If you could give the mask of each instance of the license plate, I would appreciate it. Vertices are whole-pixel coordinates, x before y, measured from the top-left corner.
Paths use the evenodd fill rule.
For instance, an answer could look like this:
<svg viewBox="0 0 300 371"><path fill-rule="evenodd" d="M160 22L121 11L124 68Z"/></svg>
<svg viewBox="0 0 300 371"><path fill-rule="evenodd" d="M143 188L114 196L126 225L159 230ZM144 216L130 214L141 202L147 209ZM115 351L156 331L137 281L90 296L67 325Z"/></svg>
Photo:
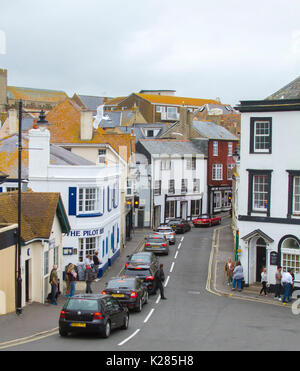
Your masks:
<svg viewBox="0 0 300 371"><path fill-rule="evenodd" d="M160 248L160 246L158 245L153 245L152 248Z"/></svg>
<svg viewBox="0 0 300 371"><path fill-rule="evenodd" d="M86 327L86 324L84 323L71 323L71 327Z"/></svg>
<svg viewBox="0 0 300 371"><path fill-rule="evenodd" d="M123 298L124 296L124 294L112 294L112 298L113 297Z"/></svg>

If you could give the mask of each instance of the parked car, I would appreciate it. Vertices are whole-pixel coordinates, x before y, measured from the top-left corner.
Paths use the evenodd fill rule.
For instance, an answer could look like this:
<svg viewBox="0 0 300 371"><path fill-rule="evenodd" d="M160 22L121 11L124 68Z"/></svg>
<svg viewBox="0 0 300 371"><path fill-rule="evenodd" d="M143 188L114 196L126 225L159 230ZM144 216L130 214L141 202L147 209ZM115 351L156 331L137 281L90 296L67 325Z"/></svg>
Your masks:
<svg viewBox="0 0 300 371"><path fill-rule="evenodd" d="M79 294L68 299L60 313L59 324L59 334L64 337L71 333L95 333L100 335L105 338L109 337L112 330L118 328L127 329L129 322L129 315L128 308L122 306L118 301L118 300L108 295L92 294Z"/></svg>
<svg viewBox="0 0 300 371"><path fill-rule="evenodd" d="M213 215L208 215L204 214L206 215L201 215L192 221L195 227L208 226L216 225L221 224L221 217Z"/></svg>
<svg viewBox="0 0 300 371"><path fill-rule="evenodd" d="M156 233L154 234L159 233L165 236L171 245L176 243L176 236L174 230L168 225L160 225L155 232Z"/></svg>
<svg viewBox="0 0 300 371"><path fill-rule="evenodd" d="M129 277L136 277L143 281L147 288L149 294L153 294L154 292L154 277L157 270L158 269L155 269L149 265L143 264L139 265L130 265L126 268L124 272L124 276Z"/></svg>
<svg viewBox="0 0 300 371"><path fill-rule="evenodd" d="M118 299L119 303L126 306L130 309L134 309L138 312L141 312L143 304L147 304L148 300L148 291L147 287L142 280L136 277L117 277L109 280L104 291L102 291L103 296L107 294L113 297Z"/></svg>
<svg viewBox="0 0 300 371"><path fill-rule="evenodd" d="M150 251L156 253L161 253L167 255L169 254L169 242L165 236L162 234L158 233L156 234L152 234L148 236L145 238L144 251Z"/></svg>
<svg viewBox="0 0 300 371"><path fill-rule="evenodd" d="M137 253L135 253L127 256L128 260L125 264L125 268L127 268L130 264L133 265L139 265L144 264L152 266L153 269L158 269L159 265L159 261L157 257L153 252L147 251L142 251Z"/></svg>
<svg viewBox="0 0 300 371"><path fill-rule="evenodd" d="M177 233L184 233L191 230L191 226L190 224L187 220L183 219L173 219L168 222L168 225Z"/></svg>

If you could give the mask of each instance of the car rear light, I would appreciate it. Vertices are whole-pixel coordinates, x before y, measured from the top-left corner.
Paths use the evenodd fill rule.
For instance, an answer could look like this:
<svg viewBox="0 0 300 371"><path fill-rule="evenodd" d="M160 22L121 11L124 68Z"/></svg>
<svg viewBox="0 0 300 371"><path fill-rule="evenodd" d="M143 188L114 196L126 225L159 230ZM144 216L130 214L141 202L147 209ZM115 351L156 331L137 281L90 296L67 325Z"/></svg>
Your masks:
<svg viewBox="0 0 300 371"><path fill-rule="evenodd" d="M183 227L183 224L180 224L177 226L182 227Z"/></svg>
<svg viewBox="0 0 300 371"><path fill-rule="evenodd" d="M97 312L93 314L93 319L95 320L99 320L103 319L102 313L98 312Z"/></svg>
<svg viewBox="0 0 300 371"><path fill-rule="evenodd" d="M131 298L137 298L137 296L138 296L136 292L132 292L130 295Z"/></svg>
<svg viewBox="0 0 300 371"><path fill-rule="evenodd" d="M147 276L146 279L147 280L154 280L154 278L151 274L151 276Z"/></svg>
<svg viewBox="0 0 300 371"><path fill-rule="evenodd" d="M63 309L60 313L60 317L61 319L65 319L66 317L66 313Z"/></svg>
<svg viewBox="0 0 300 371"><path fill-rule="evenodd" d="M104 295L108 294L107 293L107 291L103 290L102 293Z"/></svg>
<svg viewBox="0 0 300 371"><path fill-rule="evenodd" d="M146 243L145 246L148 247L151 245L148 243Z"/></svg>
<svg viewBox="0 0 300 371"><path fill-rule="evenodd" d="M160 246L166 247L167 245L168 244L164 243Z"/></svg>
<svg viewBox="0 0 300 371"><path fill-rule="evenodd" d="M129 263L125 263L125 267L126 269L129 265Z"/></svg>

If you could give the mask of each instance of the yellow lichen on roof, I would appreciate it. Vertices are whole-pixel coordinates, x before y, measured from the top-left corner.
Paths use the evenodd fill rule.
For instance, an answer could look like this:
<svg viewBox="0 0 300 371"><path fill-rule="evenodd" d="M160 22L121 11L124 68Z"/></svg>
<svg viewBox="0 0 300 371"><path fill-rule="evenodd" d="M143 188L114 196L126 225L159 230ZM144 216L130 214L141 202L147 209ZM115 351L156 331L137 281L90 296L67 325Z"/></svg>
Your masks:
<svg viewBox="0 0 300 371"><path fill-rule="evenodd" d="M4 151L1 150L1 142L0 144L0 167L2 171L9 175L9 178L17 178L18 176L18 151L17 146L14 151L10 152ZM28 141L27 141L23 139L23 148L21 160L23 169L29 168L28 167L28 161L29 157L28 150L25 149L28 148Z"/></svg>
<svg viewBox="0 0 300 371"><path fill-rule="evenodd" d="M179 105L192 106L199 107L205 104L219 104L221 103L217 101L212 99L188 98L189 97L166 96L164 95L158 95L142 94L138 93L136 95L148 101L153 104L162 104Z"/></svg>
<svg viewBox="0 0 300 371"><path fill-rule="evenodd" d="M64 100L68 97L66 93L62 91L51 90L41 89L27 88L11 86L7 86L8 99L14 99L19 100L21 99L25 101L33 101L58 103Z"/></svg>
<svg viewBox="0 0 300 371"><path fill-rule="evenodd" d="M126 96L124 97L117 97L110 100L106 102L105 101L105 106L108 105L108 106L112 105L116 105L120 103L123 99L127 98Z"/></svg>

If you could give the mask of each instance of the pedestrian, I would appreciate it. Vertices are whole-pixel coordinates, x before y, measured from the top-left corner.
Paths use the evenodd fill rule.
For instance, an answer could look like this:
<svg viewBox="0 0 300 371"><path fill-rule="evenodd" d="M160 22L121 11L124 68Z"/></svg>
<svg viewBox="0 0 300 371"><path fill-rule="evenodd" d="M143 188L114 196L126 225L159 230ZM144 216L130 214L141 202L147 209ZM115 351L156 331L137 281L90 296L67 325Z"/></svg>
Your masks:
<svg viewBox="0 0 300 371"><path fill-rule="evenodd" d="M244 278L243 269L241 265L240 261L237 261L236 266L234 269L233 274L233 286L232 291L235 291L237 285L238 289L239 292L242 291L242 282Z"/></svg>
<svg viewBox="0 0 300 371"><path fill-rule="evenodd" d="M161 299L165 300L167 299L164 295L164 291L163 282L165 279L164 271L163 270L163 264L160 264L160 266L158 270L156 272L154 278L154 293L155 295L158 288L159 288L161 296Z"/></svg>
<svg viewBox="0 0 300 371"><path fill-rule="evenodd" d="M283 304L284 303L290 302L290 294L291 286L293 285L293 281L291 273L290 275L291 270L292 269L288 268L287 271L282 274L282 284L284 288Z"/></svg>
<svg viewBox="0 0 300 371"><path fill-rule="evenodd" d="M65 274L66 290L66 295L69 295L71 290L71 282L69 278L69 275L68 275L71 264L70 262L66 267L65 270Z"/></svg>
<svg viewBox="0 0 300 371"><path fill-rule="evenodd" d="M226 284L230 285L232 284L233 276L234 264L231 259L232 258L228 258L227 262L225 263L224 270L224 276L225 274L227 275L227 279L228 283Z"/></svg>
<svg viewBox="0 0 300 371"><path fill-rule="evenodd" d="M275 285L275 298L278 298L279 301L281 301L281 290L282 286L281 285L282 274L281 272L282 268L283 267L279 266L275 274L275 280L276 284Z"/></svg>
<svg viewBox="0 0 300 371"><path fill-rule="evenodd" d="M267 276L267 272L266 268L264 268L261 274L261 278L262 288L260 292L260 297L262 294L263 291L266 297L267 295L267 281L268 283Z"/></svg>
<svg viewBox="0 0 300 371"><path fill-rule="evenodd" d="M75 268L73 264L70 264L67 275L70 282L70 293L66 295L66 297L70 297L74 296L76 290L76 286L77 274L74 268Z"/></svg>
<svg viewBox="0 0 300 371"><path fill-rule="evenodd" d="M94 279L95 275L93 271L91 266L87 264L86 267L85 272L86 290L86 294L91 294L93 293L91 287L92 282Z"/></svg>
<svg viewBox="0 0 300 371"><path fill-rule="evenodd" d="M293 282L290 289L290 295L292 298L292 294L294 290L294 285L295 279L294 268L293 270L292 268L290 273L292 277Z"/></svg>
<svg viewBox="0 0 300 371"><path fill-rule="evenodd" d="M58 290L58 280L57 269L57 265L54 265L52 270L50 274L50 278L49 281L51 285L51 304L53 305L57 305L56 298L56 297Z"/></svg>
<svg viewBox="0 0 300 371"><path fill-rule="evenodd" d="M98 252L97 249L94 253L93 258L93 269L96 276L97 278L98 276L99 265L101 264L100 260L98 256Z"/></svg>
<svg viewBox="0 0 300 371"><path fill-rule="evenodd" d="M88 263L88 265L92 265L93 264L93 260L91 259L91 255L87 254L84 262L86 266Z"/></svg>

